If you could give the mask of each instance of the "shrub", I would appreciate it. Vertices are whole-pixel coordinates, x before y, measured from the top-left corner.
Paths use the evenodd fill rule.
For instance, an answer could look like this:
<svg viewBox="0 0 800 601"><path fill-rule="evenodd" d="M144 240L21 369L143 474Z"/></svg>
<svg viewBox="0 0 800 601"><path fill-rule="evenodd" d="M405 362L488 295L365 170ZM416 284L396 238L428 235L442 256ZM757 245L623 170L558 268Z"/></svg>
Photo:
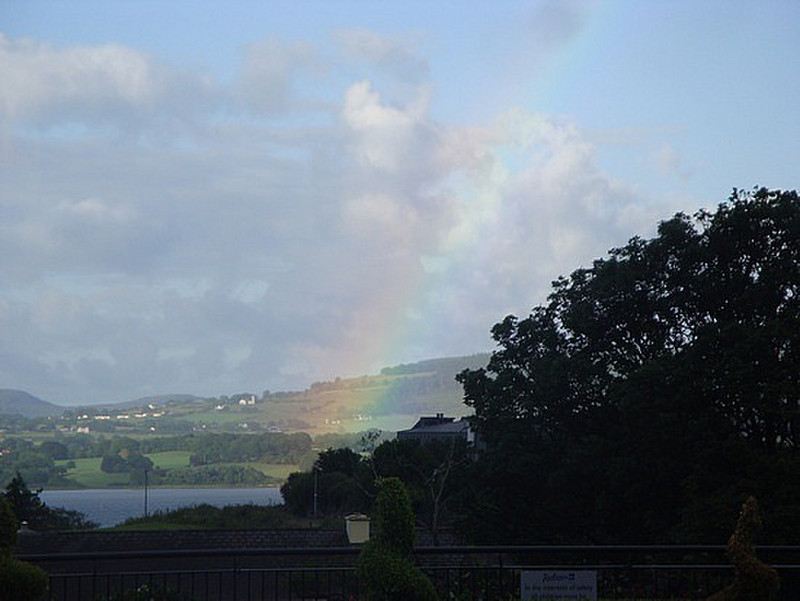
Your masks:
<svg viewBox="0 0 800 601"><path fill-rule="evenodd" d="M437 601L437 596L433 584L421 570L414 564L412 556L414 540L414 516L408 494L402 482L396 478L385 478L378 481L379 491L375 506L375 515L376 537L365 544L359 556L357 567L359 578L363 582L369 601Z"/></svg>
<svg viewBox="0 0 800 601"><path fill-rule="evenodd" d="M728 542L727 554L735 569L735 579L731 585L708 598L708 601L770 601L776 598L779 588L779 579L776 571L759 560L755 555L754 540L757 533L761 530L762 524L756 497L750 496L742 506L736 527Z"/></svg>
<svg viewBox="0 0 800 601"><path fill-rule="evenodd" d="M371 540L366 543L360 554L357 567L360 579L366 590L369 601L436 601L437 597L433 584L414 564L411 558L400 555L390 550L378 540Z"/></svg>
<svg viewBox="0 0 800 601"><path fill-rule="evenodd" d="M377 536L380 541L401 555L410 555L413 549L415 536L415 520L409 495L403 483L397 478L383 478L378 481L379 491L375 505L375 523Z"/></svg>
<svg viewBox="0 0 800 601"><path fill-rule="evenodd" d="M49 578L46 572L40 568L12 557L8 554L4 554L0 559L0 601L34 601L43 598L48 588Z"/></svg>

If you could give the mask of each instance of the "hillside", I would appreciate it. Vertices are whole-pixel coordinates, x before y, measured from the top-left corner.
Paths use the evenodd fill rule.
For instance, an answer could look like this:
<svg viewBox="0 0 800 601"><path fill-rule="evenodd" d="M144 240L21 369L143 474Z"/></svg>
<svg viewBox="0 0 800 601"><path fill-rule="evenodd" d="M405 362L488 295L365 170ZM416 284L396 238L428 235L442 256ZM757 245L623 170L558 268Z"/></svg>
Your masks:
<svg viewBox="0 0 800 601"><path fill-rule="evenodd" d="M60 415L64 412L64 408L50 403L38 398L23 391L11 389L0 389L0 414L14 415L14 414L26 417L41 417L56 416Z"/></svg>
<svg viewBox="0 0 800 601"><path fill-rule="evenodd" d="M409 428L420 415L440 413L458 417L471 413L464 404L461 386L454 380L457 374L467 368L475 369L487 365L489 353L468 356L443 358L384 368L380 374L313 383L307 390L286 392L240 393L230 396L203 398L180 394L164 395L111 404L64 408L46 402L20 391L5 391L0 398L0 414L19 413L30 418L65 414L58 427L72 430L125 434L175 434L193 431L303 431L315 434L330 432L350 432L368 429L394 430Z"/></svg>
<svg viewBox="0 0 800 601"><path fill-rule="evenodd" d="M462 416L471 413L463 403L463 390L454 377L464 369L485 366L489 358L488 353L469 356L437 359L386 368L378 375L336 379L312 384L308 389L301 391L265 393L260 396L244 394L190 403L169 403L164 409L170 417L199 424L203 429L304 431L314 434L329 432L360 431L372 428L391 431L410 427L420 415L442 413L453 416Z"/></svg>
<svg viewBox="0 0 800 601"><path fill-rule="evenodd" d="M109 409L118 409L142 407L151 405L157 407L172 403L189 403L204 400L200 397L187 394L164 394L145 397L129 401L124 401L116 403L101 404L95 406Z"/></svg>
<svg viewBox="0 0 800 601"><path fill-rule="evenodd" d="M302 407L303 418L316 428L331 424L340 425L349 421L377 420L377 424L385 424L385 418L392 416L408 416L416 418L421 415L442 412L448 415L459 416L471 413L463 403L463 391L460 384L455 380L456 375L467 368L476 369L486 365L490 354L479 354L470 356L436 359L382 369L380 375L345 379L316 383L307 390L288 398L272 395L266 400L273 403L290 402ZM380 425L376 426L383 429L393 429Z"/></svg>

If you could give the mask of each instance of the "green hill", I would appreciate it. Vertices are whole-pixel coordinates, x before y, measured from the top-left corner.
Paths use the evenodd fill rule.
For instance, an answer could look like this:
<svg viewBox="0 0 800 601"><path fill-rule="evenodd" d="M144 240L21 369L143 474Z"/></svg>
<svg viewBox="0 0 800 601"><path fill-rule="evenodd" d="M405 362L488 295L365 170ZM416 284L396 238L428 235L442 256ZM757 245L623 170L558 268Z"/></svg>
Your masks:
<svg viewBox="0 0 800 601"><path fill-rule="evenodd" d="M370 424L358 424L364 420L376 422L372 427L394 429L386 425L387 419L407 416L407 420L400 420L401 427L411 427L403 423L411 419L411 423L421 415L443 413L453 416L460 416L472 413L463 403L463 391L455 376L466 368L476 369L486 365L491 355L484 353L469 356L435 359L385 368L377 375L313 383L306 391L294 393L277 393L268 396L262 406L267 412L283 406L285 411L291 407L294 418L305 422L309 430L331 430L330 426L342 426L346 429L361 428Z"/></svg>
<svg viewBox="0 0 800 601"><path fill-rule="evenodd" d="M90 431L111 434L176 434L194 431L254 432L268 431L323 433L362 431L368 429L396 430L410 427L419 416L440 413L456 417L472 413L463 403L463 390L454 377L466 368L475 369L487 365L490 355L483 353L469 356L441 358L384 368L380 374L313 383L307 390L256 394L247 393L205 398L182 394L161 395L119 403L63 408L16 390L0 390L0 414L17 414L27 417L65 416L62 427L86 428Z"/></svg>
<svg viewBox="0 0 800 601"><path fill-rule="evenodd" d="M463 390L454 377L466 368L476 369L487 364L489 353L468 356L435 359L384 368L380 374L318 382L301 391L268 392L261 395L245 394L182 403L174 402L164 406L166 416L192 423L204 430L229 431L260 431L271 429L287 432L305 431L316 435L328 432L354 432L369 429L395 430L409 428L420 415L444 414L456 417L470 414L471 410L463 404Z"/></svg>
<svg viewBox="0 0 800 601"><path fill-rule="evenodd" d="M0 389L0 414L4 414L11 415L15 414L27 417L38 417L57 416L62 414L65 409L61 407L42 400L23 391L11 389Z"/></svg>

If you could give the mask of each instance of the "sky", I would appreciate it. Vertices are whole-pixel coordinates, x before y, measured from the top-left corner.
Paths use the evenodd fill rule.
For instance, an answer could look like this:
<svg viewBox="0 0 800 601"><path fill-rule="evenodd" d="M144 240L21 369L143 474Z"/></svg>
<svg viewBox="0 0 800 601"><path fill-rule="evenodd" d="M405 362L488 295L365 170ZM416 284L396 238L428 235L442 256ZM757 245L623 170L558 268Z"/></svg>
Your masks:
<svg viewBox="0 0 800 601"><path fill-rule="evenodd" d="M20 389L52 402L71 405L130 400L150 395L182 393L210 396L302 389L317 381L376 373L384 366L493 350L490 328L509 314L524 316L546 300L552 282L638 236L651 237L659 220L723 203L734 188L797 188L800 162L800 3L795 0L397 1L82 1L0 0L0 388Z"/></svg>

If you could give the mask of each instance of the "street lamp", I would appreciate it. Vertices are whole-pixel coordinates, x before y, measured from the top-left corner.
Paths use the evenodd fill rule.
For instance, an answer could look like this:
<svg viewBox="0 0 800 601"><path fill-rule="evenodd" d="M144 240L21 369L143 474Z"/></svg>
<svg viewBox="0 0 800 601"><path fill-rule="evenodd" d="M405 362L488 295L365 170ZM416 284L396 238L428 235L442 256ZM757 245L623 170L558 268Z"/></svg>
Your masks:
<svg viewBox="0 0 800 601"><path fill-rule="evenodd" d="M313 518L312 524L316 521L317 514L318 496L318 471L315 466L313 470L314 477L313 500Z"/></svg>
<svg viewBox="0 0 800 601"><path fill-rule="evenodd" d="M148 517L148 471L146 468L144 471L144 517Z"/></svg>

